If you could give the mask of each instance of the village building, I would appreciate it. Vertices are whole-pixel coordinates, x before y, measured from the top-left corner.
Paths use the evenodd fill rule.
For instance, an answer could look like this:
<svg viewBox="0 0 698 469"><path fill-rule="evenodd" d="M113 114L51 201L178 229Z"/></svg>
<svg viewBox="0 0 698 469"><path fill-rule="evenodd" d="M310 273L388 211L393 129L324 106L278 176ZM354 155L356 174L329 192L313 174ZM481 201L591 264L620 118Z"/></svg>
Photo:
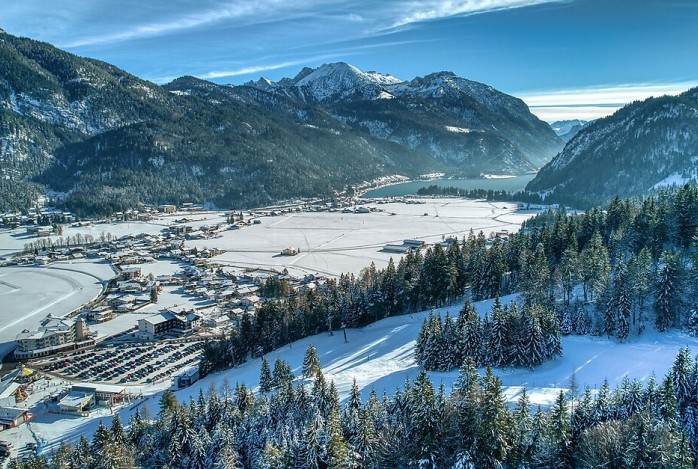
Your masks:
<svg viewBox="0 0 698 469"><path fill-rule="evenodd" d="M80 392L72 390L61 399L58 404L61 413L80 415L84 414L87 411L95 404L95 397L93 392Z"/></svg>
<svg viewBox="0 0 698 469"><path fill-rule="evenodd" d="M178 389L186 388L190 386L199 379L199 366L190 366L192 367L187 367L180 370L175 374L173 376L174 386Z"/></svg>
<svg viewBox="0 0 698 469"><path fill-rule="evenodd" d="M27 359L50 355L62 351L72 350L94 345L94 339L90 336L87 324L83 318L71 319L56 318L49 314L42 322L38 329L33 331L25 330L16 336L17 347L14 353L16 359Z"/></svg>
<svg viewBox="0 0 698 469"><path fill-rule="evenodd" d="M136 266L132 267L122 268L121 273L121 277L124 279L128 280L140 278L142 274L142 270L141 267L134 267Z"/></svg>
<svg viewBox="0 0 698 469"><path fill-rule="evenodd" d="M23 409L14 407L0 407L0 430L6 430L20 425L24 423L29 420L29 414L27 409Z"/></svg>
<svg viewBox="0 0 698 469"><path fill-rule="evenodd" d="M186 312L174 312L170 310L164 310L159 313L149 317L138 320L138 328L137 337L145 339L152 340L167 334L179 335L184 332L189 331L200 326L201 322L201 317L192 311Z"/></svg>

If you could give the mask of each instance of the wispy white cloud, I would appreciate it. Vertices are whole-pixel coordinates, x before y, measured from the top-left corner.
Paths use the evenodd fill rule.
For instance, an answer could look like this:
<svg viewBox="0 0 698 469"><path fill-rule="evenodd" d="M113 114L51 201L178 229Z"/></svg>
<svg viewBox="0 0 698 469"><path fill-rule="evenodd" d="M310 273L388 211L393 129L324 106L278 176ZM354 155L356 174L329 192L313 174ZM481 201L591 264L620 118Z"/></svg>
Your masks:
<svg viewBox="0 0 698 469"><path fill-rule="evenodd" d="M132 25L121 31L81 37L60 45L69 48L114 43L174 33L217 23L252 17L262 17L281 8L284 3L279 0L258 0L253 2L243 1L230 2L200 11L185 12L180 15L165 21L146 22L142 24Z"/></svg>
<svg viewBox="0 0 698 469"><path fill-rule="evenodd" d="M633 101L646 99L653 96L670 95L677 95L690 88L698 85L698 81L688 81L665 84L630 84L600 87L588 87L576 89L555 90L524 92L517 95L530 106L570 106L626 104Z"/></svg>
<svg viewBox="0 0 698 469"><path fill-rule="evenodd" d="M237 68L217 69L193 74L195 77L207 80L213 80L223 78L257 74L258 73L309 64L316 63L320 61L336 59L339 55L343 57L352 54L345 52L340 54L333 53L308 57L304 57L292 60L280 61L274 61L258 65L246 66ZM167 83L179 77L179 75L171 76L147 77L147 79L159 84Z"/></svg>
<svg viewBox="0 0 698 469"><path fill-rule="evenodd" d="M420 22L440 19L457 16L464 16L495 11L532 6L548 3L558 3L570 0L420 0L398 5L402 13L395 18L392 27L397 27Z"/></svg>
<svg viewBox="0 0 698 469"><path fill-rule="evenodd" d="M274 63L244 67L227 70L216 70L207 72L197 76L203 79L214 79L254 74L266 71L275 70L289 67L302 65L319 61L332 59L337 57L336 53L312 57L308 57L296 60ZM343 56L348 54L344 53Z"/></svg>
<svg viewBox="0 0 698 469"><path fill-rule="evenodd" d="M520 93L516 95L526 102L532 112L541 119L550 122L567 119L579 119L590 120L604 117L613 113L623 106L634 101L665 95L677 95L689 89L698 85L698 81L688 81L684 82L657 84L628 84L612 86L588 87L576 89L554 90L548 90Z"/></svg>
<svg viewBox="0 0 698 469"><path fill-rule="evenodd" d="M257 0L253 2L246 0L209 0L200 2L195 10L189 3L181 5L174 4L166 11L153 11L144 6L142 18L130 16L128 21L121 24L119 30L109 29L102 32L87 32L75 35L60 44L61 47L72 48L110 44L165 35L218 24L228 27L237 27L277 20L282 21L296 17L314 18L319 22L332 22L362 24L362 28L354 28L349 39L358 39L384 34L401 26L452 17L551 3L568 2L572 0L425 0L405 2L400 0L385 0L378 3L352 0L296 0L289 2L278 0ZM132 4L131 8L139 8Z"/></svg>

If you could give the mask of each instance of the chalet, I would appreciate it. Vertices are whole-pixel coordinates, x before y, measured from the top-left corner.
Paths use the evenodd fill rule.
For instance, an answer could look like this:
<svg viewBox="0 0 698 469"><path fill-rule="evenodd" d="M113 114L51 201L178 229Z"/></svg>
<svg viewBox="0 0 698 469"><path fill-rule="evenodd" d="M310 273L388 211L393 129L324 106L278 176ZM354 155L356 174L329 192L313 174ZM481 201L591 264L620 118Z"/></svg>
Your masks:
<svg viewBox="0 0 698 469"><path fill-rule="evenodd" d="M109 305L113 308L119 308L125 306L131 305L135 305L137 298L132 295L128 294L124 295L110 299L109 300Z"/></svg>
<svg viewBox="0 0 698 469"><path fill-rule="evenodd" d="M93 308L85 313L85 318L89 321L97 323L101 323L110 320L114 317L114 311L112 307L105 305L101 305Z"/></svg>
<svg viewBox="0 0 698 469"><path fill-rule="evenodd" d="M133 279L140 278L142 274L142 271L141 267L126 267L128 268L123 268L121 272L121 277L128 280Z"/></svg>
<svg viewBox="0 0 698 469"><path fill-rule="evenodd" d="M247 308L254 307L259 304L260 300L259 296L254 295L252 295L241 299L240 302L241 305Z"/></svg>
<svg viewBox="0 0 698 469"><path fill-rule="evenodd" d="M176 205L164 204L163 205L159 205L158 208L159 212L168 214L175 213L176 211Z"/></svg>
<svg viewBox="0 0 698 469"><path fill-rule="evenodd" d="M126 282L118 282L116 288L119 292L126 293L136 293L141 292L146 290L146 286L142 283L134 281L128 281Z"/></svg>
<svg viewBox="0 0 698 469"><path fill-rule="evenodd" d="M23 409L12 407L0 407L0 430L4 430L16 427L24 423L29 420L29 415L27 409Z"/></svg>

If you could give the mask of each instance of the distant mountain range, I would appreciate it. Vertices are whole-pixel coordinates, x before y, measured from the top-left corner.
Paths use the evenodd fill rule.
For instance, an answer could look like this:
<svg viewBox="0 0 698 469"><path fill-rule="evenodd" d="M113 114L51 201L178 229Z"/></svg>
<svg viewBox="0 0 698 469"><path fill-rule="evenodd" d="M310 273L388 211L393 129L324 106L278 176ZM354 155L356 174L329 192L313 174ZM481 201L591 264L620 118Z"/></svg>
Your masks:
<svg viewBox="0 0 698 469"><path fill-rule="evenodd" d="M327 64L315 69L304 68L296 77L273 82L264 79L241 86L220 85L186 76L160 87L103 62L75 56L46 44L0 32L0 211L25 209L48 190L65 193L67 206L81 213L111 212L145 203L205 202L220 207L241 207L298 197L327 196L350 185L393 173L413 176L438 170L454 176L476 176L483 173L519 174L540 168L564 146L549 126L533 116L522 101L484 85L443 72L405 82L389 75L361 71L345 63Z"/></svg>
<svg viewBox="0 0 698 469"><path fill-rule="evenodd" d="M551 124L552 129L555 131L556 135L566 142L576 135L589 121L582 120L576 119L568 120L557 121Z"/></svg>
<svg viewBox="0 0 698 469"><path fill-rule="evenodd" d="M538 169L562 148L562 143L545 124L532 115L523 101L502 93L487 85L458 77L450 72L439 72L405 82L395 77L375 72L364 72L346 63L324 64L316 69L305 68L293 79L286 78L278 82L262 79L245 85L286 97L297 103L307 105L320 105L328 110L335 118L357 130L427 154L457 174L473 176L482 173L516 174Z"/></svg>
<svg viewBox="0 0 698 469"><path fill-rule="evenodd" d="M528 185L526 189L544 194L548 200L586 207L612 198L617 195L621 197L643 195L659 188L698 181L698 88L693 88L677 96L664 96L631 103L610 116L592 122L580 130L554 159L544 167Z"/></svg>

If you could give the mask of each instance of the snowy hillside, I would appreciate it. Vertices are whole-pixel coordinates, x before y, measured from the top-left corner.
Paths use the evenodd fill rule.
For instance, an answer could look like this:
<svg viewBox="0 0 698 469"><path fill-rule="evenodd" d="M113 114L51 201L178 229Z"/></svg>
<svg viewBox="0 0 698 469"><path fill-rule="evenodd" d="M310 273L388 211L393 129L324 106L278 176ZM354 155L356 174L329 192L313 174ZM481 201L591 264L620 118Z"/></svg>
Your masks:
<svg viewBox="0 0 698 469"><path fill-rule="evenodd" d="M562 389L568 388L573 372L581 390L585 387L598 388L606 378L613 389L626 377L647 380L653 371L659 379L665 374L679 350L686 346L698 351L698 340L676 332L662 333L648 332L642 336L624 344L602 338L571 336L563 338L564 355L533 370L521 369L495 369L503 383L505 396L510 403L514 403L525 385L532 404L550 405ZM273 364L277 357L289 362L295 375L300 376L306 348L311 344L317 349L323 372L328 380L334 381L341 399L347 399L354 379L361 390L362 398L366 399L374 387L380 396L384 392L392 395L396 389L403 386L406 378L415 379L420 370L414 359L415 339L422 323L429 311L388 318L361 329L347 329L347 343L340 329L332 335L321 334L298 341L266 355L267 360ZM92 435L101 420L108 425L112 415L107 408L90 413L89 418L45 413L34 417L30 428L26 425L5 431L3 439L13 441L16 447L35 440L34 434L48 442L47 449L57 448L60 442L76 442L81 435ZM220 389L226 381L232 386L240 382L254 389L258 387L261 359L254 359L237 368L211 375L189 387L174 393L179 401L188 402L190 398L197 399L200 391L206 392L212 385ZM141 411L147 406L151 412L158 410L158 402L164 386L142 388L144 397L118 410L122 421L127 422L137 409ZM431 380L437 385L442 382L449 393L457 375L457 371L445 373L430 373ZM484 314L492 308L492 300L475 303L479 314ZM436 312L456 314L463 304L454 304ZM501 300L506 303L514 297L510 296Z"/></svg>

